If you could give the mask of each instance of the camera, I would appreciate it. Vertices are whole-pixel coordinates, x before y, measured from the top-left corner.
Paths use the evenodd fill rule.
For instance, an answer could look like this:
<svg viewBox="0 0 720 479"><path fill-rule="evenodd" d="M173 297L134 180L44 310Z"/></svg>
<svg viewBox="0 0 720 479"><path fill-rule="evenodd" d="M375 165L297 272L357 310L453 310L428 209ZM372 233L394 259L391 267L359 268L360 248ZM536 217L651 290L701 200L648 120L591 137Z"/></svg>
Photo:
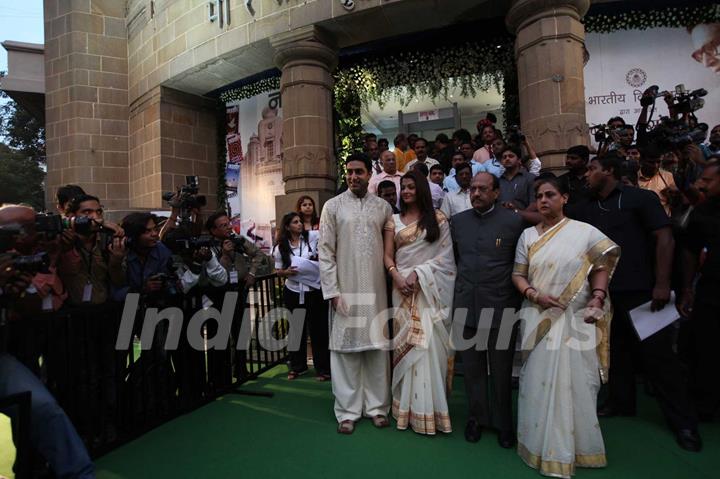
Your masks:
<svg viewBox="0 0 720 479"><path fill-rule="evenodd" d="M199 193L198 176L186 176L186 184L181 186L178 191L178 198L176 202L172 202L175 192L166 192L162 194L162 198L173 206L182 209L191 209L203 207L207 205L206 197L198 194Z"/></svg>
<svg viewBox="0 0 720 479"><path fill-rule="evenodd" d="M658 85L653 85L646 90L647 96L643 96L640 100L641 106L648 106L652 105L657 97L671 95L674 103L669 107L677 114L685 114L692 113L704 107L704 100L702 97L706 96L708 92L702 88L690 91L686 89L684 84L677 84L672 92L664 91L660 93Z"/></svg>
<svg viewBox="0 0 720 479"><path fill-rule="evenodd" d="M706 140L709 128L707 124L703 123L699 123L695 128L691 128L684 120L674 120L667 117L661 117L657 125L652 130L648 132L648 143L653 143L664 149L681 149L690 144L699 144Z"/></svg>
<svg viewBox="0 0 720 479"><path fill-rule="evenodd" d="M217 241L213 237L209 235L201 235L199 236L191 237L179 239L174 240L175 244L179 250L190 251L195 251L201 248L206 247L211 247L217 245Z"/></svg>
<svg viewBox="0 0 720 479"><path fill-rule="evenodd" d="M526 139L526 137L517 125L512 125L507 128L506 137L508 144L519 145L523 143Z"/></svg>
<svg viewBox="0 0 720 479"><path fill-rule="evenodd" d="M176 285L177 281L177 276L164 273L159 273L149 277L148 280L161 281L162 283L162 288L160 292L163 294L171 295L173 296L178 294Z"/></svg>
<svg viewBox="0 0 720 479"><path fill-rule="evenodd" d="M13 256L13 266L17 271L34 274L39 273L49 273L50 258L47 252L43 252L32 255L22 256Z"/></svg>
<svg viewBox="0 0 720 479"><path fill-rule="evenodd" d="M35 231L38 233L44 233L47 237L51 239L62 233L64 230L71 229L81 236L88 236L97 230L97 222L91 218L83 216L68 218L55 214L38 213L35 217Z"/></svg>

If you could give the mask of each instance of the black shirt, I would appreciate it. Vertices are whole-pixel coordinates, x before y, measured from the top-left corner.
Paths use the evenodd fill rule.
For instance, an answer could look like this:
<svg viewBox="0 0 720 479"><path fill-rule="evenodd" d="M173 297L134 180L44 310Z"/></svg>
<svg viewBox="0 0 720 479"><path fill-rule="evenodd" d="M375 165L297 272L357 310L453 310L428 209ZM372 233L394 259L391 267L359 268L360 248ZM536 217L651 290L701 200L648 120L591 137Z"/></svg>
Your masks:
<svg viewBox="0 0 720 479"><path fill-rule="evenodd" d="M660 203L659 198L654 192L626 186L618 182L617 186L604 200L596 199L587 199L573 205L567 209L567 216L593 225L621 247L621 257L609 287L611 291L619 292L626 291L652 291L655 282L654 270L655 246L653 232L664 227L670 227L671 223Z"/></svg>
<svg viewBox="0 0 720 479"><path fill-rule="evenodd" d="M496 204L492 210L483 214L479 213L473 208L454 215L450 224L456 256L457 268L457 276L455 284L454 309L467 309L466 326L477 327L478 318L483 308L496 308L497 319L492 322L498 327L504 307L518 307L520 303L520 295L511 280L517 242L525 227L522 218L517 214Z"/></svg>
<svg viewBox="0 0 720 479"><path fill-rule="evenodd" d="M589 191L587 187L587 179L583 176L578 177L571 172L568 172L558 177L558 181L564 186L569 195L568 204L575 204L582 200L587 199L590 197Z"/></svg>
<svg viewBox="0 0 720 479"><path fill-rule="evenodd" d="M690 215L687 228L684 235L684 243L689 250L696 254L700 253L703 248L707 248L707 254L701 270L701 282L720 284L720 198L713 198L697 206Z"/></svg>

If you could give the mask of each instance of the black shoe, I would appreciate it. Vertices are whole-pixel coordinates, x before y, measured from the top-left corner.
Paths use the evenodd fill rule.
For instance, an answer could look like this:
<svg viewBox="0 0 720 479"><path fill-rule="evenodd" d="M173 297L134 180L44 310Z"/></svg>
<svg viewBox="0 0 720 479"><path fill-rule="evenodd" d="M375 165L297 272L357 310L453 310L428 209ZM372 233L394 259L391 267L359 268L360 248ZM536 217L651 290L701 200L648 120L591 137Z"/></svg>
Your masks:
<svg viewBox="0 0 720 479"><path fill-rule="evenodd" d="M508 449L512 448L515 444L516 440L514 432L500 432L498 436L498 444L503 448Z"/></svg>
<svg viewBox="0 0 720 479"><path fill-rule="evenodd" d="M481 427L478 422L474 419L470 419L467 423L465 430L465 437L466 441L470 442L475 443L479 441L481 437Z"/></svg>
<svg viewBox="0 0 720 479"><path fill-rule="evenodd" d="M699 452L702 448L702 440L697 430L691 429L682 429L676 432L676 439L680 447L688 451L695 452Z"/></svg>
<svg viewBox="0 0 720 479"><path fill-rule="evenodd" d="M618 416L631 417L637 416L635 411L628 411L617 409L610 405L605 405L597 409L597 417L614 417Z"/></svg>

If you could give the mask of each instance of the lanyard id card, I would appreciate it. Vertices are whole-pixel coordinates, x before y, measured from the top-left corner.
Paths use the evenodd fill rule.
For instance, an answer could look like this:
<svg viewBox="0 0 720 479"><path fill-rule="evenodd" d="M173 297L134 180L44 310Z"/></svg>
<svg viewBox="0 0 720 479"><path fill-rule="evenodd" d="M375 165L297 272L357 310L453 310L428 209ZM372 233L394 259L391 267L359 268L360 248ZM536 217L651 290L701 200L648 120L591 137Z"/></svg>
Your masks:
<svg viewBox="0 0 720 479"><path fill-rule="evenodd" d="M89 282L84 285L84 286L82 298L82 302L90 302L92 297L92 284Z"/></svg>
<svg viewBox="0 0 720 479"><path fill-rule="evenodd" d="M235 270L231 270L229 273L229 278L230 284L238 284L238 272Z"/></svg>

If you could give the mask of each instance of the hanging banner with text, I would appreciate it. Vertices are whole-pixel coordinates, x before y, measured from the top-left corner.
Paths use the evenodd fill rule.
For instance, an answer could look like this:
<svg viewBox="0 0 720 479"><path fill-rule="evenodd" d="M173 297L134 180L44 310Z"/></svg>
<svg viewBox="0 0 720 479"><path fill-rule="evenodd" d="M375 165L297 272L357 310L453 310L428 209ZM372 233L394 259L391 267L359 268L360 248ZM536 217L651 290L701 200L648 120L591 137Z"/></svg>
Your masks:
<svg viewBox="0 0 720 479"><path fill-rule="evenodd" d="M226 141L227 153L226 176L226 189L234 230L252 240L268 254L273 244L275 225L275 196L284 194L284 186L282 178L282 110L279 90L262 94L243 100L226 103L227 132Z"/></svg>
<svg viewBox="0 0 720 479"><path fill-rule="evenodd" d="M711 127L720 122L720 76L717 71L720 60L715 47L708 49L708 45L717 45L720 41L720 24L695 26L690 32L684 28L656 28L645 30L623 30L610 33L586 33L586 45L589 55L584 71L586 111L587 123L591 125L606 123L610 117L620 116L629 124L635 125L641 109L640 99L644 90L653 85L658 85L660 91L674 91L676 86L682 84L690 91L701 88L707 90L704 107L696 112L699 121L707 123ZM667 106L662 98L657 98L653 121L668 114Z"/></svg>

